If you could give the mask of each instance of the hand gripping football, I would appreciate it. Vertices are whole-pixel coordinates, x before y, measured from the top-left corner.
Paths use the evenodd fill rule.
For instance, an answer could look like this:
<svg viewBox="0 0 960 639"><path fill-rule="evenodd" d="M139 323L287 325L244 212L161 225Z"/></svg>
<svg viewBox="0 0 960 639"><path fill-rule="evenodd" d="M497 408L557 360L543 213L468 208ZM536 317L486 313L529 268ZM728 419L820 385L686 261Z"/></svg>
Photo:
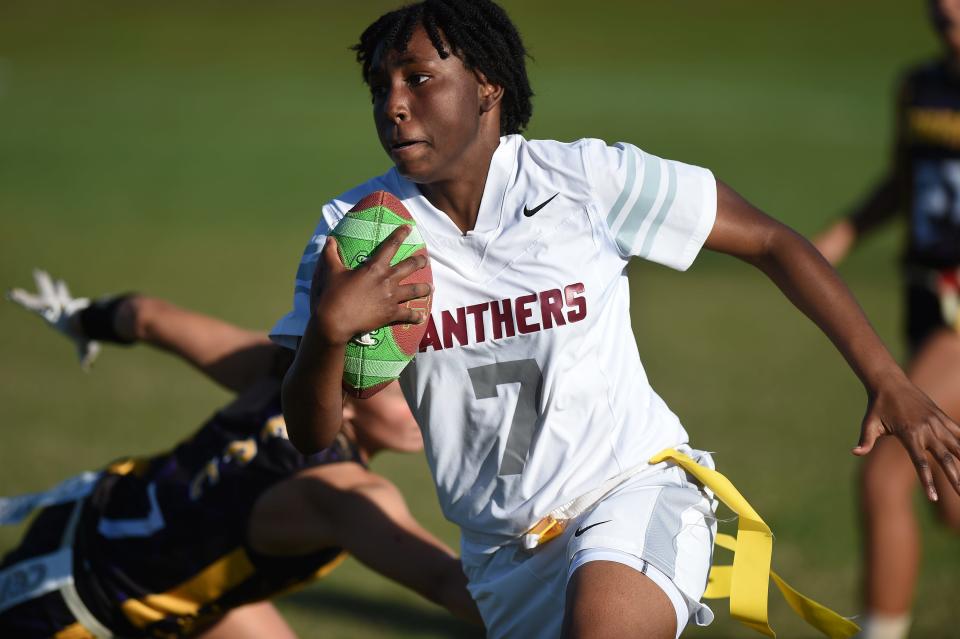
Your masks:
<svg viewBox="0 0 960 639"><path fill-rule="evenodd" d="M391 266L417 253L427 256L426 247L413 219L399 199L386 191L376 191L361 199L332 230L331 235L336 238L340 256L347 268L354 269L364 262L387 236L402 224L413 227L391 262ZM370 397L397 378L416 353L426 328L424 324L389 325L365 334L355 336L347 345L344 365L343 388L350 395L362 398ZM404 279L400 284L421 283L433 283L429 261L427 266ZM405 302L409 308L430 311L432 296Z"/></svg>

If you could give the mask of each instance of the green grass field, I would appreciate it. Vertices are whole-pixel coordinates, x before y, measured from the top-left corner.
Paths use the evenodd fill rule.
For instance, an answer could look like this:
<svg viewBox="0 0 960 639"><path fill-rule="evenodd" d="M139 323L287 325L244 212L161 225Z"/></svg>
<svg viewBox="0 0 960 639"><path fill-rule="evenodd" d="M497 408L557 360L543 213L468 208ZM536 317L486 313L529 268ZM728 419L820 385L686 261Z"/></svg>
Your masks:
<svg viewBox="0 0 960 639"><path fill-rule="evenodd" d="M348 48L365 25L393 2L283 1L116 3L7 0L0 5L0 286L30 285L30 268L40 266L68 279L76 293L91 295L127 290L146 292L264 330L289 307L294 269L324 200L389 166L372 133L367 94ZM792 2L680 0L666 1L506 1L534 57L535 114L529 137L623 139L658 154L708 166L763 209L810 234L855 201L883 169L889 143L893 81L899 69L937 50L920 0L811 0ZM698 447L715 451L718 461L777 533L774 565L794 586L848 615L857 612L858 545L852 448L865 404L862 388L824 338L759 275L730 260L707 254L686 275L639 263L633 270L635 332L652 382L683 420ZM70 347L12 304L0 304L0 495L31 491L122 454L162 449L194 429L227 395L175 361L144 349L107 349L90 376L79 372ZM437 609L350 561L325 581L279 603L302 637L456 637L471 632ZM900 354L896 228L868 243L841 269L876 325ZM937 528L924 509L925 552L914 636L950 636L960 572L958 540ZM441 518L422 457L392 455L373 466L402 487L416 516L454 545L457 532ZM784 638L812 635L774 595L770 615ZM749 637L752 633L731 621L720 603L717 623L691 637ZM0 551L12 546L20 530L0 530Z"/></svg>

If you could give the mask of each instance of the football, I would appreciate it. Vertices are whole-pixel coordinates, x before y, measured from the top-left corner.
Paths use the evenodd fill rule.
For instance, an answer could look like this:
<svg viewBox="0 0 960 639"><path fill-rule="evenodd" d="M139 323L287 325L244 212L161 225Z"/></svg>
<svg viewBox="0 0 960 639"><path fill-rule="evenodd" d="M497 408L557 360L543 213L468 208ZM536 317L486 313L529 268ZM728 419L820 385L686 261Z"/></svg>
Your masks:
<svg viewBox="0 0 960 639"><path fill-rule="evenodd" d="M399 199L387 191L376 191L361 199L334 228L330 235L336 238L340 256L347 268L354 269L364 262L387 236L402 224L413 227L391 262L392 266L416 254L427 256L426 247L413 219ZM344 365L343 388L350 395L361 398L370 397L397 378L416 353L427 326L423 323L391 325L354 337L347 345ZM404 279L401 283L432 283L432 273L429 265ZM411 300L405 304L411 308L430 311L432 295L426 298Z"/></svg>

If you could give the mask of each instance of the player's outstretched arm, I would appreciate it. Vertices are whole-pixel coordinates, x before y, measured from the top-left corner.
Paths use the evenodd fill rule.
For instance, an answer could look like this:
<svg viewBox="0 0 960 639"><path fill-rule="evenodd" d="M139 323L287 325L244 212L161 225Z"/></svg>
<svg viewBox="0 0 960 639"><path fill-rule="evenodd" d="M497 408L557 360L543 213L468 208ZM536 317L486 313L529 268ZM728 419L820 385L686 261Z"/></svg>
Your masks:
<svg viewBox="0 0 960 639"><path fill-rule="evenodd" d="M737 257L757 267L770 277L791 301L820 327L843 355L865 386L869 399L858 446L853 449L854 454L867 455L880 435L895 435L906 449L931 500L937 500L937 495L929 465L930 460L941 465L956 490L960 493L960 428L908 380L879 338L850 292L820 253L803 237L755 208L725 184L718 182L718 205L716 222L705 244L707 248Z"/></svg>
<svg viewBox="0 0 960 639"><path fill-rule="evenodd" d="M83 366L88 367L99 350L99 342L108 342L127 345L142 342L180 357L226 388L238 391L271 372L282 349L272 344L265 334L244 329L215 318L178 307L164 300L136 294L105 297L93 300L72 297L64 280L53 280L45 271L37 270L34 274L37 291L33 293L20 289L13 289L7 294L10 300L42 317L50 326L75 342Z"/></svg>
<svg viewBox="0 0 960 639"><path fill-rule="evenodd" d="M453 551L423 528L411 515L400 492L392 483L354 463L342 463L311 468L269 489L254 506L249 527L248 539L256 552L271 555L298 556L333 546L343 548L373 570L411 589L463 619L480 624L479 613L466 588L467 580Z"/></svg>
<svg viewBox="0 0 960 639"><path fill-rule="evenodd" d="M353 270L347 269L340 259L335 239L328 238L314 275L311 293L311 313L294 360L284 379L282 403L290 440L302 452L309 454L329 446L340 429L342 420L343 393L341 385L346 344L355 336L395 323L422 323L426 318L425 311L408 308L405 302L430 295L430 284L400 284L404 278L427 265L426 257L415 255L393 265L389 264L411 229L408 225L402 225L383 241L368 260Z"/></svg>
<svg viewBox="0 0 960 639"><path fill-rule="evenodd" d="M165 300L141 295L130 295L123 299L112 314L112 326L117 335L126 341L144 343L177 356L193 366L215 382L231 390L238 392L246 388L255 381L271 373L283 350L271 342L265 333L248 330L210 316L179 307Z"/></svg>

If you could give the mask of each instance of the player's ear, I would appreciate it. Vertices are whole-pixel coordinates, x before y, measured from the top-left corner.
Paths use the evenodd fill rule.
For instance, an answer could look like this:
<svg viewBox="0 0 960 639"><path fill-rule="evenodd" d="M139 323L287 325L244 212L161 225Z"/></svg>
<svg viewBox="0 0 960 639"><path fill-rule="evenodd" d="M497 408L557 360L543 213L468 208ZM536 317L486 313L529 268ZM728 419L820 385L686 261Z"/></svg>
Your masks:
<svg viewBox="0 0 960 639"><path fill-rule="evenodd" d="M489 112L500 103L503 97L504 91L503 87L490 81L481 71L475 69L475 73L478 83L478 90L480 101L481 112Z"/></svg>

